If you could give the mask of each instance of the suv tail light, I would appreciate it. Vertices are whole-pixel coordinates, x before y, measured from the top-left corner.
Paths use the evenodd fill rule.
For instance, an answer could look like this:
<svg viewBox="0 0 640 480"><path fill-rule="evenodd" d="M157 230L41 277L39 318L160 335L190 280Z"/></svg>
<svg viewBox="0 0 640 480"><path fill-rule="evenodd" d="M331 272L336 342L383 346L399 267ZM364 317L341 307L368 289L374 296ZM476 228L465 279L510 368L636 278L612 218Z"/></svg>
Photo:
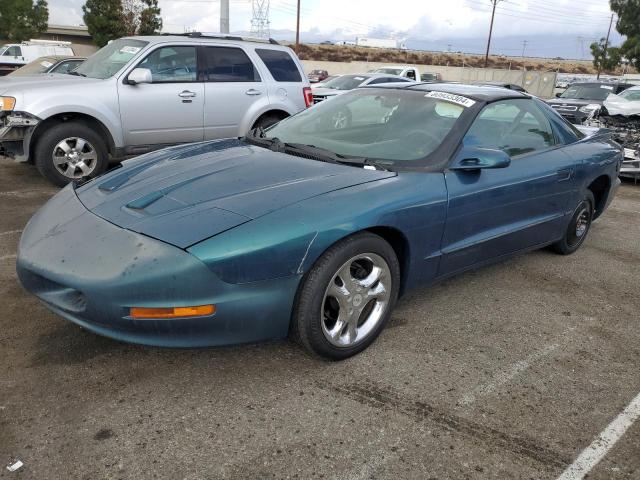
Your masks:
<svg viewBox="0 0 640 480"><path fill-rule="evenodd" d="M310 107L313 103L313 99L312 90L310 87L304 87L303 90L303 94L305 102L306 108Z"/></svg>

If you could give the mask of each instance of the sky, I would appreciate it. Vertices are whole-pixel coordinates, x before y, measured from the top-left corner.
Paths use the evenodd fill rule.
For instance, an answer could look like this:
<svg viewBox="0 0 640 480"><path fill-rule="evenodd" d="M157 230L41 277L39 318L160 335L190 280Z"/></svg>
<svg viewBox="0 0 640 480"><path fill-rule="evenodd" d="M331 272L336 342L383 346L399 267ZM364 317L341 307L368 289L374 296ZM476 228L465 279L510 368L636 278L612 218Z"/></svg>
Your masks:
<svg viewBox="0 0 640 480"><path fill-rule="evenodd" d="M358 36L406 40L408 48L429 48L457 51L473 49L474 41L487 37L492 0L301 0L301 26L302 38L307 41L338 40L353 40ZM559 55L577 58L589 53L588 44L606 35L611 13L607 0L500 0L497 7L493 34L496 39L496 53L520 55L524 45L528 55L553 57ZM177 32L192 31L219 32L219 0L159 0L165 31ZM294 39L296 0L271 0L269 15L271 32L275 38ZM82 25L82 6L85 0L49 0L50 24ZM230 30L240 32L249 31L251 27L252 0L230 0ZM613 44L621 40L613 27ZM500 41L501 37L510 41Z"/></svg>

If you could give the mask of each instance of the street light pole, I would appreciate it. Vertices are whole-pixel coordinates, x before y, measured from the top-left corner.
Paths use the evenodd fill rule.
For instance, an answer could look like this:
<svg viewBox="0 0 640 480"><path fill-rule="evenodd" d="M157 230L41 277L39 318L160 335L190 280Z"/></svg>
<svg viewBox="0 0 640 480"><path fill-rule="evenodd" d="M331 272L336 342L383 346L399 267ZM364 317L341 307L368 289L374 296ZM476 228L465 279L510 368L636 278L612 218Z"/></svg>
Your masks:
<svg viewBox="0 0 640 480"><path fill-rule="evenodd" d="M220 33L227 34L229 33L229 0L220 0Z"/></svg>
<svg viewBox="0 0 640 480"><path fill-rule="evenodd" d="M497 3L501 0L491 0L491 1L493 5L491 18L489 34L488 38L486 51L485 58L484 67L487 68L488 64L488 59L490 47L492 32L493 26L496 7Z"/></svg>
<svg viewBox="0 0 640 480"><path fill-rule="evenodd" d="M300 26L300 1L302 0L297 0L297 9L296 30L296 50L299 46Z"/></svg>

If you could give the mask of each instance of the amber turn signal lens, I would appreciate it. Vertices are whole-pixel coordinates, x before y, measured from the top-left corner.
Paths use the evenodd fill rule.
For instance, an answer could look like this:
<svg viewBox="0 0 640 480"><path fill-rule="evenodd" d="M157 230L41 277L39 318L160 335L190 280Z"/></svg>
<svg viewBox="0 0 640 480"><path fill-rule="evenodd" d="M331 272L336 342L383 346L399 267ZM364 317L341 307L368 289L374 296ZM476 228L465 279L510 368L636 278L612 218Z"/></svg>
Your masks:
<svg viewBox="0 0 640 480"><path fill-rule="evenodd" d="M11 97L0 97L0 111L11 111L14 109L16 101L15 98Z"/></svg>
<svg viewBox="0 0 640 480"><path fill-rule="evenodd" d="M158 308L132 307L130 309L130 317L143 319L166 318L175 318L199 316L204 316L213 314L216 309L215 305L203 305L199 306L178 307Z"/></svg>

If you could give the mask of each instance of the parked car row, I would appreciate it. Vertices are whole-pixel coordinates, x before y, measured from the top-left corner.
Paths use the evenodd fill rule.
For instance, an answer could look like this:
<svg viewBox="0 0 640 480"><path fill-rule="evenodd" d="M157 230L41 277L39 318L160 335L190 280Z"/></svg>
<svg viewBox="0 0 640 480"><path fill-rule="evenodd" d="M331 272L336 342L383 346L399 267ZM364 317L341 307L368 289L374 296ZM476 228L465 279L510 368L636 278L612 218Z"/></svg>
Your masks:
<svg viewBox="0 0 640 480"><path fill-rule="evenodd" d="M615 140L623 146L625 158L620 170L620 176L632 178L636 181L640 180L640 87L627 83L597 82L578 82L569 85L563 93L557 95L556 99L548 101L549 105L573 124L580 126L610 129Z"/></svg>

